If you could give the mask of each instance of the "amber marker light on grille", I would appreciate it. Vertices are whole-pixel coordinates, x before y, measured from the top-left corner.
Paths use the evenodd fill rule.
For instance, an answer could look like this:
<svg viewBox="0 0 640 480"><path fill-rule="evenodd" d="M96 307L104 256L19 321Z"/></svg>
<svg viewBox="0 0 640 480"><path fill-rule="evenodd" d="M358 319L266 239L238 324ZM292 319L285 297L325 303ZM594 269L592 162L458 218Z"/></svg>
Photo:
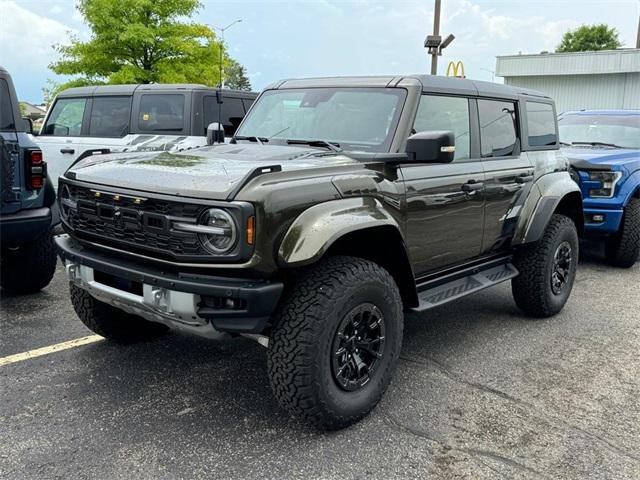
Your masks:
<svg viewBox="0 0 640 480"><path fill-rule="evenodd" d="M247 220L246 232L246 236L247 244L252 245L254 244L255 238L255 218L254 216L250 216Z"/></svg>

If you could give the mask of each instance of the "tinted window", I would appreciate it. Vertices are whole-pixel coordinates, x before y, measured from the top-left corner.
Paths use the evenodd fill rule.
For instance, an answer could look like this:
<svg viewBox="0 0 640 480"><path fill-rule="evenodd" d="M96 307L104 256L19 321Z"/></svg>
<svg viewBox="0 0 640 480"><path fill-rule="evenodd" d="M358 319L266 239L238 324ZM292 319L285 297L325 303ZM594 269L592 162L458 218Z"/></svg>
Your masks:
<svg viewBox="0 0 640 480"><path fill-rule="evenodd" d="M557 142L557 137L555 123L555 118L552 105L534 102L526 102L528 134L528 142L530 146L542 146L555 145Z"/></svg>
<svg viewBox="0 0 640 480"><path fill-rule="evenodd" d="M5 79L0 79L0 130L4 130L15 129L15 122L13 116L13 109L9 92L8 84Z"/></svg>
<svg viewBox="0 0 640 480"><path fill-rule="evenodd" d="M97 137L123 137L128 133L131 108L131 97L94 97L89 126L89 135Z"/></svg>
<svg viewBox="0 0 640 480"><path fill-rule="evenodd" d="M455 160L468 159L470 146L470 128L468 99L451 97L423 95L419 105L414 125L415 132L430 131L453 131L455 138Z"/></svg>
<svg viewBox="0 0 640 480"><path fill-rule="evenodd" d="M244 106L245 112L248 112L250 108L254 101L254 99L242 99L243 104Z"/></svg>
<svg viewBox="0 0 640 480"><path fill-rule="evenodd" d="M184 128L184 110L185 100L184 95L178 94L146 94L141 96L138 125L140 131L151 132L165 131L168 132L181 132Z"/></svg>
<svg viewBox="0 0 640 480"><path fill-rule="evenodd" d="M515 104L511 102L496 101L490 100L478 100L479 117L481 138L481 154L483 158L494 157L509 156L513 154L517 143L516 122L516 111Z"/></svg>
<svg viewBox="0 0 640 480"><path fill-rule="evenodd" d="M220 121L218 116L220 112L222 122L226 136L232 136L235 132L243 118L245 113L242 100L238 98L233 98L223 97L223 104L218 104L215 96L204 96L204 120L205 135L207 126L211 123Z"/></svg>
<svg viewBox="0 0 640 480"><path fill-rule="evenodd" d="M43 134L59 136L80 136L85 107L87 98L64 98L56 101L52 111L43 130Z"/></svg>

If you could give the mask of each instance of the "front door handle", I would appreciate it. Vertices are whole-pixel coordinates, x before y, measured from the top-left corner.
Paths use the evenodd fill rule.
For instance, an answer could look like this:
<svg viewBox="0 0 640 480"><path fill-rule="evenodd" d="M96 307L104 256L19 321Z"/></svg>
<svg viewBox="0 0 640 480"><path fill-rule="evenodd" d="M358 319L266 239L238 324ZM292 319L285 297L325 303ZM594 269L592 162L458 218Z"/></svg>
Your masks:
<svg viewBox="0 0 640 480"><path fill-rule="evenodd" d="M527 183L534 180L534 175L530 174L525 174L527 175L520 175L516 177L516 183L522 184Z"/></svg>
<svg viewBox="0 0 640 480"><path fill-rule="evenodd" d="M484 183L475 181L476 180L471 180L466 183L462 185L461 190L468 193L482 190L484 187Z"/></svg>
<svg viewBox="0 0 640 480"><path fill-rule="evenodd" d="M60 148L60 153L67 154L74 154L75 152L75 150L71 148L62 148L61 150Z"/></svg>

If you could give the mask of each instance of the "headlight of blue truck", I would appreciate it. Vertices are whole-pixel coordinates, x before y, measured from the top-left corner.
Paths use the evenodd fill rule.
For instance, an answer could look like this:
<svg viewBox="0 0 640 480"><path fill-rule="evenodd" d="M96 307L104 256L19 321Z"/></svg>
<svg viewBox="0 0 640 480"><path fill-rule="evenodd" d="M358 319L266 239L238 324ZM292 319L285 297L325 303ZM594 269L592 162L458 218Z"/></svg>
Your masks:
<svg viewBox="0 0 640 480"><path fill-rule="evenodd" d="M622 176L622 172L616 171L592 171L588 173L590 181L601 183L600 184L599 188L591 189L589 191L589 196L596 198L612 198L615 193L615 188Z"/></svg>

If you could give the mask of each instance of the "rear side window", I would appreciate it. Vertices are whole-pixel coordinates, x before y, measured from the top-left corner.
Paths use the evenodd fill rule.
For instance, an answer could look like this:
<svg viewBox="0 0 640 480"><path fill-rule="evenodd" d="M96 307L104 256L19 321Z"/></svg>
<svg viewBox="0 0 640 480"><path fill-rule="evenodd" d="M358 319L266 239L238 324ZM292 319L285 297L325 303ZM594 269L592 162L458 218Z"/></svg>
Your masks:
<svg viewBox="0 0 640 480"><path fill-rule="evenodd" d="M243 104L245 112L245 113L248 112L251 106L255 100L253 99L242 99Z"/></svg>
<svg viewBox="0 0 640 480"><path fill-rule="evenodd" d="M509 156L513 155L516 149L517 141L516 116L517 114L515 104L511 102L488 100L478 99L479 118L481 139L481 157L486 158Z"/></svg>
<svg viewBox="0 0 640 480"><path fill-rule="evenodd" d="M12 130L16 127L14 118L13 117L13 108L10 97L8 84L5 79L0 79L0 130Z"/></svg>
<svg viewBox="0 0 640 480"><path fill-rule="evenodd" d="M211 123L218 122L220 113L222 122L226 136L232 136L237 129L245 114L245 110L243 104L242 99L236 98L223 97L223 104L218 104L215 96L204 96L204 119L205 135L207 126ZM219 107L221 110L219 113Z"/></svg>
<svg viewBox="0 0 640 480"><path fill-rule="evenodd" d="M184 95L178 94L146 94L141 96L138 123L138 128L144 132L181 132L184 128L184 113L185 99Z"/></svg>
<svg viewBox="0 0 640 480"><path fill-rule="evenodd" d="M414 130L417 132L428 131L453 131L455 139L455 152L454 161L469 159L470 155L470 128L469 105L468 98L423 95L420 101L414 124Z"/></svg>
<svg viewBox="0 0 640 480"><path fill-rule="evenodd" d="M528 135L528 144L533 147L540 146L551 146L556 145L557 141L555 118L552 105L527 101L526 103Z"/></svg>
<svg viewBox="0 0 640 480"><path fill-rule="evenodd" d="M43 135L66 136L81 136L82 124L87 98L64 98L56 101L52 111L42 131Z"/></svg>
<svg viewBox="0 0 640 480"><path fill-rule="evenodd" d="M122 137L128 134L129 128L129 122L131 111L131 97L94 97L91 112L89 127L89 135L96 137Z"/></svg>

